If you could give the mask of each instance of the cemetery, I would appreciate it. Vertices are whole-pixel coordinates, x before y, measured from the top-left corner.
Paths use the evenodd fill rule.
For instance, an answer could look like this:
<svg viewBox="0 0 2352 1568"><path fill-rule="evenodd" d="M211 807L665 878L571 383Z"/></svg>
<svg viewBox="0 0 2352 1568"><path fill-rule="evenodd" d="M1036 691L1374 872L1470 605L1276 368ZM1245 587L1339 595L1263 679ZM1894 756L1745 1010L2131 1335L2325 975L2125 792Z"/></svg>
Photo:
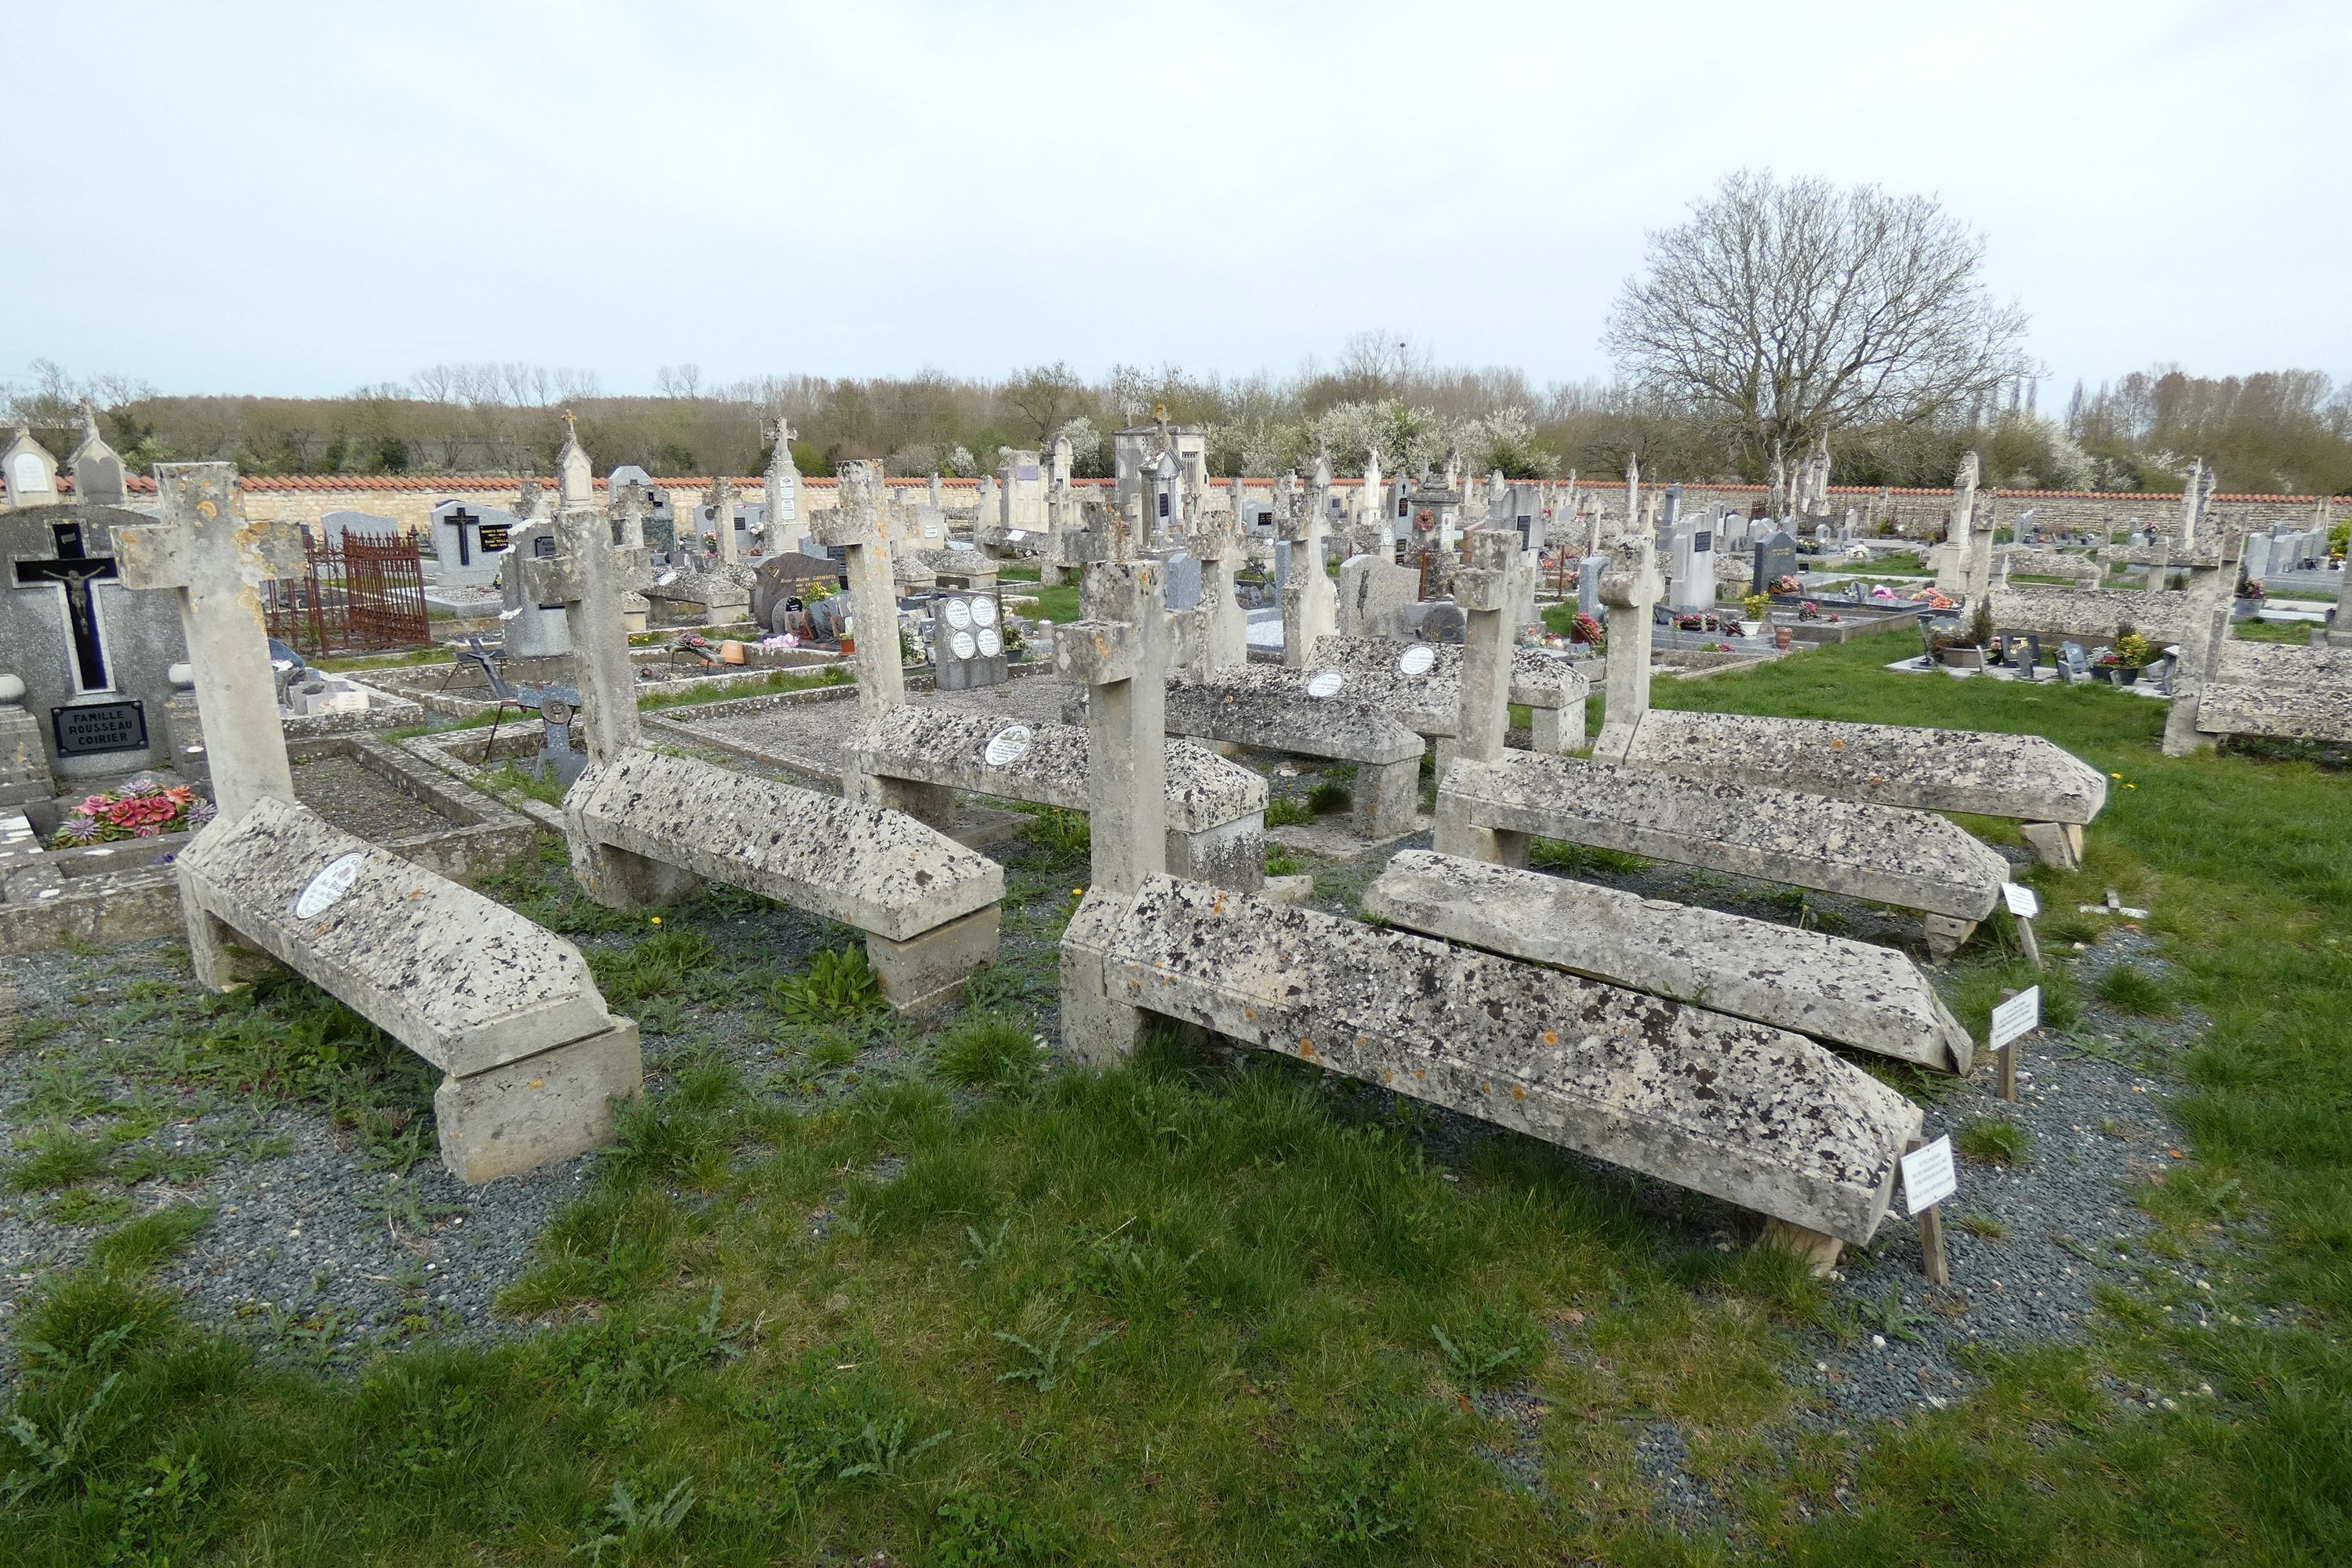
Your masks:
<svg viewBox="0 0 2352 1568"><path fill-rule="evenodd" d="M317 1494L359 1517L504 1462L530 1478L506 1525L425 1510L419 1538L450 1561L493 1536L517 1562L607 1552L574 1526L690 1500L720 1560L919 1561L943 1519L1016 1494L1044 1544L996 1561L1129 1560L1180 1537L1224 1560L1550 1560L1555 1539L1604 1561L1706 1542L1869 1556L1866 1517L1938 1518L1937 1467L2008 1465L2095 1515L2117 1421L2182 1428L2157 1459L2182 1497L2250 1405L2230 1383L2319 1374L2245 1362L2239 1337L2294 1329L2248 1190L2319 1279L2342 1251L2325 1165L2279 1131L2324 1142L2343 1085L2312 1023L2273 1054L2279 1019L2340 1016L2352 657L2328 618L2301 645L2252 638L2231 611L2258 567L2341 583L2325 540L2252 532L2213 503L2200 464L2168 534L2076 548L1958 472L1945 522L1882 539L1832 517L1824 447L1753 517L1705 485L1551 485L1440 468L1213 479L1202 432L1165 418L1118 428L1100 499L1078 497L1066 450L1007 447L968 507L854 457L804 485L782 420L761 489L604 477L567 419L552 492L433 507L432 622L417 645L306 656L275 634L284 584L322 592L316 543L227 463L158 463L137 488L86 444L66 490L37 460L0 521L14 574L0 622L0 1338L23 1364L79 1356L0 1449L0 1504L33 1496L132 1397L199 1432L140 1492L85 1490L73 1519L157 1541L179 1519L231 1541L222 1487L276 1496L305 1442L337 1455ZM1840 597L1822 585L1920 545L1919 598ZM239 1399L270 1406L268 1471L216 1435ZM334 512L362 557L391 519ZM555 1479L580 1452L599 1456L593 1494ZM2255 1099L2254 1081L2299 1084L2305 1110ZM2137 679L2091 678L2128 645Z"/></svg>

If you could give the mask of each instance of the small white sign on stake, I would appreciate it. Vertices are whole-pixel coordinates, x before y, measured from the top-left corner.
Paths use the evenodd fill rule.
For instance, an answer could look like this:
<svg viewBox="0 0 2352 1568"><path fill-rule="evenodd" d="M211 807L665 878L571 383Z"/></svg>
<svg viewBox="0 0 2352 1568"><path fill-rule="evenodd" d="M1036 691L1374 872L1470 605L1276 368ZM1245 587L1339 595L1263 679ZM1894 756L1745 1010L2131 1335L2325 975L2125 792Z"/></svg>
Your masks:
<svg viewBox="0 0 2352 1568"><path fill-rule="evenodd" d="M1915 1215L1954 1195L1957 1191L1957 1172L1949 1136L1942 1136L1903 1156L1901 1163L1907 1213Z"/></svg>
<svg viewBox="0 0 2352 1568"><path fill-rule="evenodd" d="M2038 1027L2041 1021L2041 989L2036 984L1994 1008L1991 1015L1988 1043L1988 1049L1999 1050Z"/></svg>
<svg viewBox="0 0 2352 1568"><path fill-rule="evenodd" d="M2040 912L2038 896L2031 888L2013 883L2005 883L2003 889L2007 910L2012 916L2029 920L2037 918Z"/></svg>

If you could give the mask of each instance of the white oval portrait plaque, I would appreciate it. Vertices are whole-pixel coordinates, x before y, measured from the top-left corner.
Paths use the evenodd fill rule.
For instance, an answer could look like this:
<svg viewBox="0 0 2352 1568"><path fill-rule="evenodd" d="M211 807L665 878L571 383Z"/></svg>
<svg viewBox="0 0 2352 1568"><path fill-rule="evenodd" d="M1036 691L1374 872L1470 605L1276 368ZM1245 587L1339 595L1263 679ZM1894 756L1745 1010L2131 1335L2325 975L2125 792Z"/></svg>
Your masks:
<svg viewBox="0 0 2352 1568"><path fill-rule="evenodd" d="M1338 694L1346 682L1342 672L1331 670L1317 672L1307 683L1307 694L1315 699L1328 699Z"/></svg>
<svg viewBox="0 0 2352 1568"><path fill-rule="evenodd" d="M969 601L971 616L973 624L982 627L992 626L997 618L996 607L992 598L977 597Z"/></svg>
<svg viewBox="0 0 2352 1568"><path fill-rule="evenodd" d="M974 655L977 647L970 631L955 631L950 639L950 646L953 655L960 659L971 659Z"/></svg>
<svg viewBox="0 0 2352 1568"><path fill-rule="evenodd" d="M1002 639L994 629L984 627L974 636L981 657L993 658L1003 650Z"/></svg>
<svg viewBox="0 0 2352 1568"><path fill-rule="evenodd" d="M951 628L958 629L965 628L971 625L971 617L968 603L961 599L951 598L945 601L942 612Z"/></svg>
<svg viewBox="0 0 2352 1568"><path fill-rule="evenodd" d="M1408 676L1419 676L1429 672L1434 662L1434 649L1426 645L1413 645L1405 649L1399 657L1397 667L1401 674Z"/></svg>
<svg viewBox="0 0 2352 1568"><path fill-rule="evenodd" d="M355 882L365 863L364 853L353 852L338 858L315 875L298 895L293 910L296 919L308 921L320 915L342 899Z"/></svg>
<svg viewBox="0 0 2352 1568"><path fill-rule="evenodd" d="M1032 730L1026 725L1013 724L998 732L987 744L984 751L984 759L989 766L1005 766L1020 760L1029 750L1032 740Z"/></svg>
<svg viewBox="0 0 2352 1568"><path fill-rule="evenodd" d="M936 520L925 521L923 528L924 537L937 539L940 533L940 525Z"/></svg>

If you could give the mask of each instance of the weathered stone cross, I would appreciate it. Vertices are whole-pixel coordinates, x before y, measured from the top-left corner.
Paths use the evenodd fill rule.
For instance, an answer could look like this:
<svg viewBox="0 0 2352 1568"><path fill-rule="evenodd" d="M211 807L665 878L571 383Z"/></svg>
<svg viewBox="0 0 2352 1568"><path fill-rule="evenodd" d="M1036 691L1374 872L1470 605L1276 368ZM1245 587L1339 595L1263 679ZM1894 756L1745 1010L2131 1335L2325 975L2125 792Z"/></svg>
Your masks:
<svg viewBox="0 0 2352 1568"><path fill-rule="evenodd" d="M222 821L234 821L263 798L295 799L271 670L260 585L302 573L306 554L299 531L292 523L246 520L232 463L156 464L154 468L163 521L116 529L115 544L123 583L131 588L179 590L182 622L207 747L214 801Z"/></svg>
<svg viewBox="0 0 2352 1568"><path fill-rule="evenodd" d="M1304 508L1288 508L1279 521L1282 537L1292 544L1290 566L1282 596L1284 625L1283 663L1288 668L1304 668L1315 643L1337 631L1337 588L1325 570L1325 540L1328 519L1327 502L1331 479L1328 460L1319 456Z"/></svg>
<svg viewBox="0 0 2352 1568"><path fill-rule="evenodd" d="M881 464L870 459L856 459L842 464L838 506L811 521L820 545L845 548L853 610L860 722L868 723L905 705L904 676L899 646L896 590L888 546L880 521Z"/></svg>
<svg viewBox="0 0 2352 1568"><path fill-rule="evenodd" d="M625 752L640 745L642 734L623 612L623 595L654 585L648 558L642 547L612 543L613 521L602 509L585 508L564 511L555 522L558 551L553 556L523 558L520 563L526 601L545 605L562 603L568 625L591 763L609 767Z"/></svg>
<svg viewBox="0 0 2352 1568"><path fill-rule="evenodd" d="M1654 541L1646 530L1638 530L1616 544L1599 585L1607 620L1606 703L1603 726L1591 754L1597 760L1622 761L1649 705L1653 638L1653 606L1664 589L1656 569Z"/></svg>

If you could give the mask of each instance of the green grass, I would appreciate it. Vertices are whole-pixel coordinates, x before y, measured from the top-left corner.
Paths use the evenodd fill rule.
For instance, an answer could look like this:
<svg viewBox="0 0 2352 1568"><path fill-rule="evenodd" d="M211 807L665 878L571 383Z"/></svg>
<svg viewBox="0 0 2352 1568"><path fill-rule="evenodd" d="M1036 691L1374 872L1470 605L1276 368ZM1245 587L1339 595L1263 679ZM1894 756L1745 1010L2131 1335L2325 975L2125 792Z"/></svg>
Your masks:
<svg viewBox="0 0 2352 1568"><path fill-rule="evenodd" d="M2317 624L2310 622L2251 620L2233 622L2229 635L2234 640L2299 646L2307 646Z"/></svg>
<svg viewBox="0 0 2352 1568"><path fill-rule="evenodd" d="M562 806L568 789L552 775L542 777L531 774L511 761L484 777L483 784L488 789L499 793L519 793L550 805Z"/></svg>
<svg viewBox="0 0 2352 1568"><path fill-rule="evenodd" d="M2031 1161L2033 1143L2032 1133L2005 1119L1981 1119L1969 1122L1955 1137L1955 1144L1960 1153L1979 1163L2021 1166Z"/></svg>
<svg viewBox="0 0 2352 1568"><path fill-rule="evenodd" d="M1301 826L1312 823L1315 817L1315 809L1308 798L1294 795L1276 795L1269 799L1265 815L1266 826Z"/></svg>
<svg viewBox="0 0 2352 1568"><path fill-rule="evenodd" d="M2171 1017L2179 1015L2179 1005L2162 981L2141 969L2121 963L2103 972L2093 987L2102 1001L2121 1011L2154 1017Z"/></svg>
<svg viewBox="0 0 2352 1568"><path fill-rule="evenodd" d="M1451 1142L1442 1169L1404 1108L1278 1059L1228 1065L1160 1039L1115 1072L1024 1071L1051 986L986 978L987 1003L812 1110L763 1094L718 1058L674 1058L501 1302L520 1319L497 1342L388 1351L331 1378L187 1321L149 1273L191 1220L150 1215L103 1238L96 1265L44 1279L11 1326L17 1382L0 1427L0 1506L14 1562L666 1563L898 1562L1891 1563L2315 1563L2352 1559L2352 790L2309 764L2157 752L2161 707L2118 692L1906 679L1866 641L1687 688L1661 682L1662 703L2048 733L2117 777L2079 874L2031 876L2053 911L2116 890L2148 910L2170 994L2210 1027L2157 1053L2188 1155L2137 1189L2158 1269L2097 1248L2100 1296L2088 1342L1971 1355L1979 1390L1843 1432L1804 1411L1809 1332L1921 1334L1920 1287L1884 1255L1838 1300L1778 1254L1683 1247L1628 1184L1510 1134ZM248 1094L340 1094L396 1110L381 1039L316 995L279 987L139 1037L158 1070ZM1636 1445L1667 1421L1736 1534L1685 1533ZM1952 970L1949 999L1966 1019L2023 978L1996 921ZM40 1079L17 1137L102 1116L97 1089L62 1071ZM509 885L508 897L605 942L657 940L648 922ZM1067 868L1034 846L1013 868L1067 913ZM615 970L671 1000L676 948ZM2069 1045L2050 1005L2036 1070L2068 1071ZM2170 1272L2215 1273L2210 1297Z"/></svg>
<svg viewBox="0 0 2352 1568"><path fill-rule="evenodd" d="M1066 625L1082 618L1079 589L1074 582L1041 588L1034 596L1036 602L1032 613L1034 617L1051 620L1057 626Z"/></svg>
<svg viewBox="0 0 2352 1568"><path fill-rule="evenodd" d="M706 689L653 694L638 698L638 707L643 712L726 700L803 690L849 684L856 679L851 669L841 664L829 664L819 669L779 670L769 673L764 679L731 684L717 689ZM731 672L728 667L707 673L724 674Z"/></svg>

